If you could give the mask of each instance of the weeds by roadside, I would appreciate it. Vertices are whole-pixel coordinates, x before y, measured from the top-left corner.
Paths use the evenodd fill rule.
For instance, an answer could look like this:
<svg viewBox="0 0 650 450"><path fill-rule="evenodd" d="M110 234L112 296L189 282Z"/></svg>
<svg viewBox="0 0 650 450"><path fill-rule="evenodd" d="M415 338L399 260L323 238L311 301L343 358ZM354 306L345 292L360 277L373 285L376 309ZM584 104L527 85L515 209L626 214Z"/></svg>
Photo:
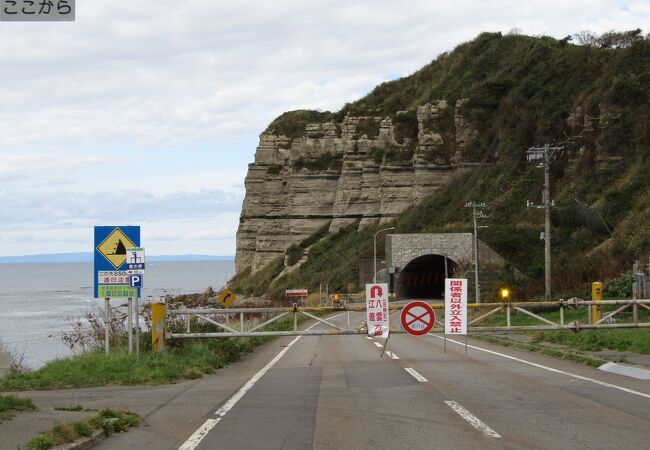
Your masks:
<svg viewBox="0 0 650 450"><path fill-rule="evenodd" d="M46 450L54 446L73 442L84 437L90 437L97 431L101 429L108 434L127 431L131 427L139 425L142 419L136 414L123 411L108 409L103 409L95 416L89 419L72 422L58 423L50 430L46 432L38 434L28 441L27 446L30 450Z"/></svg>
<svg viewBox="0 0 650 450"><path fill-rule="evenodd" d="M0 423L4 420L8 420L15 416L15 412L30 411L34 411L36 408L31 399L19 397L11 395L0 395Z"/></svg>
<svg viewBox="0 0 650 450"><path fill-rule="evenodd" d="M142 351L139 359L129 354L123 347L112 350L108 356L100 350L82 353L73 357L51 361L38 370L24 374L12 374L0 379L0 390L15 390L71 388L110 385L163 384L185 379L195 379L214 372L215 370L239 359L245 354L272 338L266 337L254 337L250 338L224 338L205 340L188 340L176 342L162 352ZM285 318L267 326L266 330L287 330L293 326L293 318ZM208 328L203 329L197 324L197 330L208 331ZM178 327L184 325L179 320Z"/></svg>

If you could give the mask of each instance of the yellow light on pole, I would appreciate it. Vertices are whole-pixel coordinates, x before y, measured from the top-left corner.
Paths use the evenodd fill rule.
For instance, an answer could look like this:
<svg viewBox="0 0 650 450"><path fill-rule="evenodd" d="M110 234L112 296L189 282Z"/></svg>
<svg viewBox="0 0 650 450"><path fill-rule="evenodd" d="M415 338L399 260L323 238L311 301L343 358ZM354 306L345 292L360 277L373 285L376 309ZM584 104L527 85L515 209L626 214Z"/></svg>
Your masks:
<svg viewBox="0 0 650 450"><path fill-rule="evenodd" d="M501 300L506 301L509 299L510 293L509 289L507 288L502 288L500 291Z"/></svg>

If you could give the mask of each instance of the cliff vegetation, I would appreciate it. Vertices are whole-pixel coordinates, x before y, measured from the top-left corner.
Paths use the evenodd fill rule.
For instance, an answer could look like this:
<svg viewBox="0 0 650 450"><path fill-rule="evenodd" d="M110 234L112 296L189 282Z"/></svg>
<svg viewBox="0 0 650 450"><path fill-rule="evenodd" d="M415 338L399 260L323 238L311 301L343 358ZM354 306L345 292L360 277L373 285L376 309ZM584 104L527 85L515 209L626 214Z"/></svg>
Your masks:
<svg viewBox="0 0 650 450"><path fill-rule="evenodd" d="M539 232L543 231L543 210L527 207L527 201L542 203L543 171L525 158L527 148L548 142L564 148L553 155L551 170L552 196L556 203L553 213L553 266L554 292L582 293L591 281L615 279L637 259L647 260L650 250L650 113L650 37L637 30L596 35L584 32L564 39L485 33L441 56L412 75L379 85L363 99L347 104L338 112L295 111L283 114L271 124L266 132L286 137L288 142L308 136L309 123L329 124L333 140L345 133L345 117L361 117L355 128L355 139L375 139L380 133L381 120L390 119L393 140L384 146L370 146L361 158L382 167L392 163L408 162L422 154L422 164L437 161L438 165L464 163L466 170L456 173L449 182L392 218L382 218L382 224L351 221L308 245L299 248L303 263L293 271L284 270L288 259L280 257L260 272L241 271L230 285L243 293L279 295L284 288L318 289L319 283L329 283L330 290L357 291L357 262L360 254L372 248L374 231L386 226L396 226L396 233L471 231L471 214L464 204L474 200L490 204L479 237L531 278L521 293L533 296L543 292L544 254ZM333 152L318 157L297 159L292 169L341 171L342 159ZM423 127L435 130L439 138L435 146L422 147ZM455 108L441 107L439 113L424 117L418 108L442 102ZM292 264L297 261L296 249L286 245ZM458 138L461 126L470 131Z"/></svg>

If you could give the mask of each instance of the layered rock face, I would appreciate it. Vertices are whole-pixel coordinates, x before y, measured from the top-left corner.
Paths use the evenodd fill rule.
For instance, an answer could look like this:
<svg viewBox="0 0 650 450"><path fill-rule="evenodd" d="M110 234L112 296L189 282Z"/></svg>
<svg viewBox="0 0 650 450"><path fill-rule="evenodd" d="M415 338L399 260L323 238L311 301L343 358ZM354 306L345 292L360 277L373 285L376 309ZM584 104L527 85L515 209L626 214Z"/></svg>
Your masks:
<svg viewBox="0 0 650 450"><path fill-rule="evenodd" d="M370 116L362 117L346 116L341 123L330 122L307 124L303 137L291 138L270 131L261 134L254 162L249 167L245 182L246 191L237 236L236 270L240 272L250 267L254 273L276 257L281 256L289 246L299 243L327 224L331 233L360 219L359 227L389 221L405 209L435 192L457 175L471 169L474 164L461 160L462 149L477 135L460 113L463 100L454 105L440 101L418 107L417 111L399 113L394 119Z"/></svg>

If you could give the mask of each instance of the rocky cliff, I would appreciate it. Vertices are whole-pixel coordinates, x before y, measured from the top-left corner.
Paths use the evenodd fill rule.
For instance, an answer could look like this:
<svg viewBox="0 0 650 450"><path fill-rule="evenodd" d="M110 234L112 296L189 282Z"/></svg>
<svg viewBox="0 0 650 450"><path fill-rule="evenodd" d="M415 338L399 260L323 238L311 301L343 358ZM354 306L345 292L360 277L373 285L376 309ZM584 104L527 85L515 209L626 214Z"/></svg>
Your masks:
<svg viewBox="0 0 650 450"><path fill-rule="evenodd" d="M359 219L360 229L372 223L390 221L408 207L429 196L459 174L477 164L462 160L462 150L476 133L461 114L462 99L451 105L443 100L424 104L413 111L399 112L395 118L376 116L345 116L340 123L333 119L325 123L307 123L301 136L288 137L272 127L261 135L254 162L249 167L245 182L246 190L237 237L236 269L239 273L249 267L254 273L275 258L284 254L287 248L302 241L327 224L331 233Z"/></svg>

